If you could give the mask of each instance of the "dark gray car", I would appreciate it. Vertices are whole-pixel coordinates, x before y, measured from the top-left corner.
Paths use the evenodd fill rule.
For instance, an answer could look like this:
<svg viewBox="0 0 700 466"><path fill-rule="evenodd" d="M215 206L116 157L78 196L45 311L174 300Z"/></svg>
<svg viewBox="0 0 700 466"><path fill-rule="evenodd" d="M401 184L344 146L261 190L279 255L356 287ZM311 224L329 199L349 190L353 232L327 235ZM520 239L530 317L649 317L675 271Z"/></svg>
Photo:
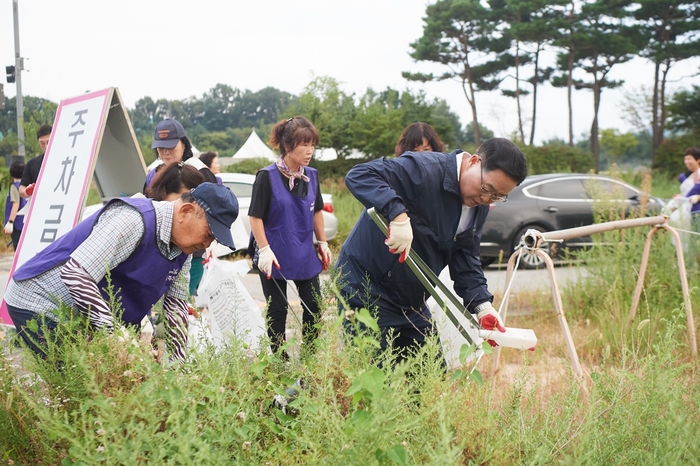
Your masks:
<svg viewBox="0 0 700 466"><path fill-rule="evenodd" d="M486 266L494 262L503 250L503 262L508 260L526 230L533 228L543 232L572 228L593 224L593 203L596 197L623 198L628 211L638 206L643 191L627 183L603 175L575 174L548 174L529 176L509 194L507 203L493 203L483 229L480 252L482 265ZM552 249L560 253L564 249L571 250L592 245L590 236L566 241ZM532 254L523 254L520 264L526 268L537 268L543 266L542 259ZM648 211L653 214L658 213L665 203L657 198L649 197ZM602 195L593 193L608 193Z"/></svg>

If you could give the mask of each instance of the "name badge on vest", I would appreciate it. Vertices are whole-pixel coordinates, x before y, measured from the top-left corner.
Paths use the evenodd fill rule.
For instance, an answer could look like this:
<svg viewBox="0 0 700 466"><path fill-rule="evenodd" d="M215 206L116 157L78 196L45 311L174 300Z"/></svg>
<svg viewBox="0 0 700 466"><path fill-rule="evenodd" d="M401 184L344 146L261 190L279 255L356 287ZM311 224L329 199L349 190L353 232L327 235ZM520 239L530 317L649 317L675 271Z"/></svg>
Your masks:
<svg viewBox="0 0 700 466"><path fill-rule="evenodd" d="M166 280L167 283L172 283L176 279L180 272L180 268L176 269L174 269L170 271Z"/></svg>

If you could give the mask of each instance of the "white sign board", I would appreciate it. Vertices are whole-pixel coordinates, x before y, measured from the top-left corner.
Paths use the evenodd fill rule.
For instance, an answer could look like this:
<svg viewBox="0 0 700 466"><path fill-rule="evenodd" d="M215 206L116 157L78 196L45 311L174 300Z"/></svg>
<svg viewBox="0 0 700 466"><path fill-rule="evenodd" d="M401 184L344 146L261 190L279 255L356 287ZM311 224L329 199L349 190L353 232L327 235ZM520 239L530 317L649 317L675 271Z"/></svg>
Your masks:
<svg viewBox="0 0 700 466"><path fill-rule="evenodd" d="M59 107L46 154L36 185L24 230L13 266L17 268L65 233L69 231L77 224L92 175L93 158L109 97L109 89L62 102Z"/></svg>

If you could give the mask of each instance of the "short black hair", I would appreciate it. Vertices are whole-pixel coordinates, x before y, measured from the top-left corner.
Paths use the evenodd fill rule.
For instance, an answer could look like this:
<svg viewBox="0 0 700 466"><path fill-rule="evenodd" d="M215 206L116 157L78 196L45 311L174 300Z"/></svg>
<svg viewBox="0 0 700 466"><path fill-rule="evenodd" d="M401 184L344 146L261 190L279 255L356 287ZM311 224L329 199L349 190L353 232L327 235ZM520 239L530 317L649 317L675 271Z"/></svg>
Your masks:
<svg viewBox="0 0 700 466"><path fill-rule="evenodd" d="M490 138L480 145L475 154L481 156L483 167L486 171L501 170L518 185L527 177L527 162L521 150L510 140L503 138Z"/></svg>
<svg viewBox="0 0 700 466"><path fill-rule="evenodd" d="M46 135L50 135L52 131L52 126L47 124L43 124L37 131L37 139L42 137Z"/></svg>
<svg viewBox="0 0 700 466"><path fill-rule="evenodd" d="M17 179L21 178L24 170L25 165L24 162L20 161L16 161L11 164L9 171L11 176L11 177Z"/></svg>

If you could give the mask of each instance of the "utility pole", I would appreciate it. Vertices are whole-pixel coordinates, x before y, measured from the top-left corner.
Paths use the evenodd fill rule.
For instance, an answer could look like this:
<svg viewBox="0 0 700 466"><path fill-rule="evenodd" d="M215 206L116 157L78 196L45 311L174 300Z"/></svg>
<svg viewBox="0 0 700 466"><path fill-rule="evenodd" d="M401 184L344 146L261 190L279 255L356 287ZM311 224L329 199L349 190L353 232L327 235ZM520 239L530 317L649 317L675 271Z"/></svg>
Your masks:
<svg viewBox="0 0 700 466"><path fill-rule="evenodd" d="M21 84L21 71L23 70L24 60L20 55L19 23L18 12L18 0L13 0L14 37L15 51L16 92L17 133L18 137L18 155L24 159L25 157L25 149L24 140L25 140L23 124L23 100Z"/></svg>

